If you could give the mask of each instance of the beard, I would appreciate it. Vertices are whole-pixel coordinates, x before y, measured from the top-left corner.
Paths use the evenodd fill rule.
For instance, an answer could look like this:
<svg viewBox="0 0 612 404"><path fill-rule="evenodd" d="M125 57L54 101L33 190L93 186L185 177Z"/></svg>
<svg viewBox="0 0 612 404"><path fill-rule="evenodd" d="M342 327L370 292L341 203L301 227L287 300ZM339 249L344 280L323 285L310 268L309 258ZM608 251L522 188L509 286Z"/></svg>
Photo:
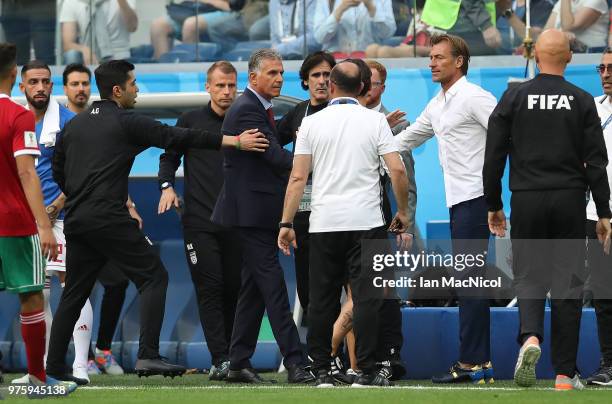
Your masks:
<svg viewBox="0 0 612 404"><path fill-rule="evenodd" d="M50 101L50 96L46 96L46 100L36 100L32 97L26 93L26 97L27 101L34 109L39 110L46 110Z"/></svg>
<svg viewBox="0 0 612 404"><path fill-rule="evenodd" d="M79 93L71 100L70 101L75 105L81 108L87 106L88 98L85 93Z"/></svg>

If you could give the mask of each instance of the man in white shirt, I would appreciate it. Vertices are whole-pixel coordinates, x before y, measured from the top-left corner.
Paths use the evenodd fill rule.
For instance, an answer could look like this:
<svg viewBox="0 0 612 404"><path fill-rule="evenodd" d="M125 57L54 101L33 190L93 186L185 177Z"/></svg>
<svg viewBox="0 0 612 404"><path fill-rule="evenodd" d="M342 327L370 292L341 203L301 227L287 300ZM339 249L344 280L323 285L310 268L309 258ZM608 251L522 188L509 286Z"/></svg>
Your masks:
<svg viewBox="0 0 612 404"><path fill-rule="evenodd" d="M64 64L76 63L93 64L112 59L126 59L130 57L129 35L137 30L138 24L138 19L135 9L137 0L65 0L62 5L59 20L61 24L62 43L64 54Z"/></svg>
<svg viewBox="0 0 612 404"><path fill-rule="evenodd" d="M602 358L599 369L586 379L587 384L603 386L612 386L612 273L610 269L612 265L612 257L603 253L603 250L597 239L596 224L599 219L593 197L590 195L586 212L587 218L586 229L588 240L587 258L590 275L590 284L593 294L593 303L597 317L599 341ZM595 98L595 102L602 127L608 155L608 160L612 162L612 49L607 48L604 53L600 65L596 67L600 75L604 95ZM607 168L608 180L612 188L612 165L608 163ZM612 200L609 204L612 208Z"/></svg>
<svg viewBox="0 0 612 404"><path fill-rule="evenodd" d="M376 369L376 355L378 328L378 314L382 301L382 289L374 291L371 282L372 269L362 264L367 258L362 259L362 240L386 240L379 173L381 156L387 165L398 204L398 212L392 226L398 234L398 241L402 247L407 241L407 177L389 126L384 115L360 106L356 98L363 85L359 68L353 61L344 61L335 66L330 77L330 94L332 99L326 109L303 119L297 138L293 168L287 189L278 243L284 254L290 255L290 245L296 246L292 223L312 167L312 185L310 227L310 298L308 346L319 388L335 384L329 373L330 367L332 327L340 308L342 285L348 280L351 287L354 305L354 330L356 338L358 366L364 373L354 382L354 386L370 385L389 386L389 381Z"/></svg>
<svg viewBox="0 0 612 404"><path fill-rule="evenodd" d="M431 40L430 65L433 81L441 84L442 89L428 104L415 123L396 136L401 152L414 149L436 134L438 141L439 157L443 172L447 206L449 210L451 234L454 254L469 252L479 254L486 252L490 235L487 222L487 206L484 199L482 176L488 119L496 104L496 99L492 94L466 80L470 55L467 43L459 37L445 34L433 36ZM431 378L434 383L449 383L469 381L493 381L493 372L490 360L489 300L479 297L462 297L459 289L460 345L459 361L452 365L448 373ZM456 271L455 276L473 271Z"/></svg>

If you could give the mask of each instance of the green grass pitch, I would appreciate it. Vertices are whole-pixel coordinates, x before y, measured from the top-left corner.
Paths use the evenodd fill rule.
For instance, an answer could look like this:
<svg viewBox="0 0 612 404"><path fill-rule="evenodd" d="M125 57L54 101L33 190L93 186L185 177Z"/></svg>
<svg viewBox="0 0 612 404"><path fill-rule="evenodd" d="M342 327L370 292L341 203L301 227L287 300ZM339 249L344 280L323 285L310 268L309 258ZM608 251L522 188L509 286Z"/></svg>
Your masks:
<svg viewBox="0 0 612 404"><path fill-rule="evenodd" d="M80 388L69 397L53 398L53 402L63 401L90 404L158 403L167 404L212 403L287 403L291 404L304 403L354 403L383 404L400 402L433 404L442 403L460 404L465 403L519 404L528 403L540 404L551 403L592 403L597 404L612 403L612 388L590 388L583 391L557 392L553 389L553 382L549 380L539 381L535 387L530 389L517 388L511 381L498 381L491 385L473 385L437 386L428 381L401 381L391 388L376 388L358 389L347 387L338 387L327 389L318 389L306 386L292 386L286 384L286 376L282 374L267 373L262 375L267 380L276 379L278 383L257 387L242 385L229 385L223 382L208 382L208 375L196 374L173 379L158 376L139 379L136 375L112 376L93 376L90 386ZM5 375L5 383L0 386L0 393L8 403L30 402L27 398L8 395L8 381L21 375Z"/></svg>

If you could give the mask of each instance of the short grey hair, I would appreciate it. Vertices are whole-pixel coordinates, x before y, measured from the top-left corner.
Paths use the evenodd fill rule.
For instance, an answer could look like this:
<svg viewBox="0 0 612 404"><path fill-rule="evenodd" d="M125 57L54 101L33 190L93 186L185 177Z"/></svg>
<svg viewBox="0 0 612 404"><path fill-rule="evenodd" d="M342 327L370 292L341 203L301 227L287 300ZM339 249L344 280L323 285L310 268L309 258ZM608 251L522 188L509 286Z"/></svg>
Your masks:
<svg viewBox="0 0 612 404"><path fill-rule="evenodd" d="M248 72L259 72L261 68L262 60L283 60L279 52L273 49L265 48L255 50L251 55L248 64Z"/></svg>

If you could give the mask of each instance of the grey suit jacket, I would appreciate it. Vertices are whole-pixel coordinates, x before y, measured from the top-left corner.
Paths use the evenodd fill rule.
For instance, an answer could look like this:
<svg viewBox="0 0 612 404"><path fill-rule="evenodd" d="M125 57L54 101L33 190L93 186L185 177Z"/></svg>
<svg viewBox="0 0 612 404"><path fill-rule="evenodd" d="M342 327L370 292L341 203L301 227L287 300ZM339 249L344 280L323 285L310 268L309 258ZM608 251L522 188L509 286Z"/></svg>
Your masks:
<svg viewBox="0 0 612 404"><path fill-rule="evenodd" d="M415 177L414 161L411 150L400 153L404 162L408 179L408 204L409 232L415 234L415 220L417 200L417 191ZM391 129L394 136L398 134L411 124L409 122L405 122ZM390 112L386 109L384 105L381 105L380 112L386 115Z"/></svg>

